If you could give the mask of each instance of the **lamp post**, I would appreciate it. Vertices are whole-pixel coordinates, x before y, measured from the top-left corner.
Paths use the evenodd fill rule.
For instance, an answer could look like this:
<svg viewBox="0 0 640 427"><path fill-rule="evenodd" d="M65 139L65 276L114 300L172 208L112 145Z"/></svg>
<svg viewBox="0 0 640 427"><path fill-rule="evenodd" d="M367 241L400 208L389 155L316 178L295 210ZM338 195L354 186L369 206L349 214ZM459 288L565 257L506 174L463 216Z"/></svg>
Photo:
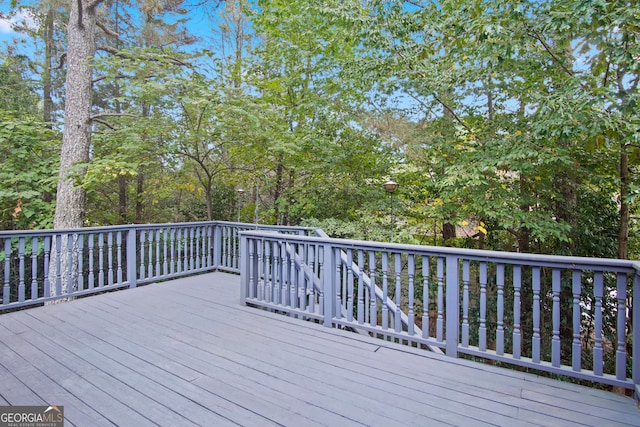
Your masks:
<svg viewBox="0 0 640 427"><path fill-rule="evenodd" d="M390 241L393 242L395 223L394 225L393 202L393 196L399 184L390 179L384 184L384 188L386 192L390 194Z"/></svg>
<svg viewBox="0 0 640 427"><path fill-rule="evenodd" d="M237 210L237 222L240 222L240 213L241 207L242 197L245 191L243 188L239 188L236 190L238 195Z"/></svg>

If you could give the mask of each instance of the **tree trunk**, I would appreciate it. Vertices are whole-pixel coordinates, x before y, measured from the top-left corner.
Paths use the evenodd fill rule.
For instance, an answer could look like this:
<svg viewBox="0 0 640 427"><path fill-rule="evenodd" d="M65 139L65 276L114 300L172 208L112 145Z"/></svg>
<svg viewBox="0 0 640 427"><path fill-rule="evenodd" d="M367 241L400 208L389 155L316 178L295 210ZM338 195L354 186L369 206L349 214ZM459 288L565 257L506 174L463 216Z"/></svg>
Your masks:
<svg viewBox="0 0 640 427"><path fill-rule="evenodd" d="M213 200L212 187L213 183L211 178L210 177L205 187L205 194L207 209L207 220L209 221L213 221Z"/></svg>
<svg viewBox="0 0 640 427"><path fill-rule="evenodd" d="M78 165L87 164L89 157L91 131L92 83L92 69L90 65L95 53L95 38L96 16L95 5L89 8L86 0L72 1L68 26L67 75L66 73L65 96L64 130L61 148L59 178L56 196L56 207L54 217L54 229L79 228L83 226L85 213L86 195L84 189L76 185L74 177L83 175L85 168L75 169ZM60 286L51 286L51 296L70 293L77 289L77 283L73 278L77 278L77 261L78 253L76 245L77 237L63 233L60 248L56 247L55 240L51 252L49 277L61 277ZM72 256L69 261L68 238L75 238L71 246ZM59 263L60 270L56 271ZM60 259L56 259L59 253Z"/></svg>
<svg viewBox="0 0 640 427"><path fill-rule="evenodd" d="M61 150L59 178L56 197L56 208L54 218L54 228L77 228L83 225L86 199L84 190L75 184L73 175L82 174L84 169L74 170L74 166L88 162L91 133L92 81L92 69L90 64L95 54L95 38L96 16L95 7L87 8L87 0L72 1L68 27L67 69L65 89L66 102L65 103L64 130Z"/></svg>
<svg viewBox="0 0 640 427"><path fill-rule="evenodd" d="M135 203L135 223L143 223L143 209L144 187L144 170L141 166L138 171L137 178L136 194Z"/></svg>
<svg viewBox="0 0 640 427"><path fill-rule="evenodd" d="M128 221L127 213L128 209L127 202L128 178L125 176L119 175L118 180L118 190L119 194L118 201L118 207L119 219L121 224L126 224Z"/></svg>
<svg viewBox="0 0 640 427"><path fill-rule="evenodd" d="M620 181L620 209L619 213L620 221L618 236L618 259L628 259L628 254L629 225L630 221L630 209L629 205L626 201L629 193L629 187L631 180L629 168L629 159L626 145L622 145L621 150L619 167Z"/></svg>
<svg viewBox="0 0 640 427"><path fill-rule="evenodd" d="M448 240L456 237L456 228L454 224L448 222L444 222L442 228L443 241L446 246Z"/></svg>

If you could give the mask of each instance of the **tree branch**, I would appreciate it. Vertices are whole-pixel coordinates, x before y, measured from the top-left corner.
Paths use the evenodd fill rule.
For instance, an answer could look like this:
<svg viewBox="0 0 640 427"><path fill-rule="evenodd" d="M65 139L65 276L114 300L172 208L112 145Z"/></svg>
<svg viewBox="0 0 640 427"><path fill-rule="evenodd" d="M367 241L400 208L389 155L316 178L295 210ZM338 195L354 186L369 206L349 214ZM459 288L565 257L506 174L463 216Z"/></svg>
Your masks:
<svg viewBox="0 0 640 427"><path fill-rule="evenodd" d="M114 31L110 29L102 22L98 20L95 25L99 28L106 34L113 37L118 38L120 37L120 35Z"/></svg>
<svg viewBox="0 0 640 427"><path fill-rule="evenodd" d="M180 66L191 67L191 64L184 62L177 58L173 57L164 56L160 59L151 55L136 55L128 54L124 52L109 46L97 46L96 49L98 51L102 51L125 59L138 61L142 59L153 61L158 63L167 62L172 65L176 65Z"/></svg>
<svg viewBox="0 0 640 427"><path fill-rule="evenodd" d="M140 116L126 113L124 113L103 112L97 113L91 116L90 115L90 120L94 120L99 119L103 117L127 117L140 118L138 117Z"/></svg>
<svg viewBox="0 0 640 427"><path fill-rule="evenodd" d="M115 127L111 125L107 122L103 120L96 118L95 118L92 120L103 125L113 130L115 129Z"/></svg>
<svg viewBox="0 0 640 427"><path fill-rule="evenodd" d="M107 75L100 75L92 80L92 84L94 84L106 79L110 77ZM112 77L115 79L130 79L135 78L137 77L133 76L122 74L120 74ZM150 73L143 77L143 79L150 79L156 77L156 75Z"/></svg>
<svg viewBox="0 0 640 427"><path fill-rule="evenodd" d="M64 52L58 57L58 65L55 67L49 68L52 70L58 70L62 68L66 60L67 54L68 53Z"/></svg>
<svg viewBox="0 0 640 427"><path fill-rule="evenodd" d="M566 72L570 77L574 77L573 71L566 67L560 59L553 52L551 48L543 38L536 30L526 23L525 22L525 27L530 35L540 42L544 48L546 52L550 55L554 63L558 64L562 70Z"/></svg>
<svg viewBox="0 0 640 427"><path fill-rule="evenodd" d="M96 8L99 4L103 2L105 0L94 0L87 5L87 9L91 9ZM82 0L77 0L80 1Z"/></svg>

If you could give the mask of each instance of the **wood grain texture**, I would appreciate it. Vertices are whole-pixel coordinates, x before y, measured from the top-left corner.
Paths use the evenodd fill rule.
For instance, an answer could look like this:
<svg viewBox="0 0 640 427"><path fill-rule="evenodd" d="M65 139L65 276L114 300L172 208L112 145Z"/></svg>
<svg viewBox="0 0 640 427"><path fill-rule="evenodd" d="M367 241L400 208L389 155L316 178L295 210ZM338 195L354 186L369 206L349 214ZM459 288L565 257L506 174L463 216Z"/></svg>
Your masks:
<svg viewBox="0 0 640 427"><path fill-rule="evenodd" d="M640 425L640 416L632 399L597 390L435 354L245 306L239 305L239 276L213 273L11 313L0 316L0 404L63 404L69 425L262 425L319 426L378 425L393 426L424 425L509 425L606 425L617 426Z"/></svg>

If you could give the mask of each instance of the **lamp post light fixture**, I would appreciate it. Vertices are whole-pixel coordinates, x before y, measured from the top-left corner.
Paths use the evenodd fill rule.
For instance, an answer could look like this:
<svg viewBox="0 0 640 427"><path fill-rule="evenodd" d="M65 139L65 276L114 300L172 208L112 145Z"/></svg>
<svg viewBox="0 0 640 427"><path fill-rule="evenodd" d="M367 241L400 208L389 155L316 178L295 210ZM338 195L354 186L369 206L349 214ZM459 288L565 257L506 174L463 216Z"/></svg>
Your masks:
<svg viewBox="0 0 640 427"><path fill-rule="evenodd" d="M237 222L240 222L240 214L242 198L245 191L243 188L238 188L236 191L238 195L237 210Z"/></svg>
<svg viewBox="0 0 640 427"><path fill-rule="evenodd" d="M386 192L390 194L390 241L393 242L395 224L394 224L393 201L393 196L398 187L398 183L390 179L384 183L384 188Z"/></svg>

